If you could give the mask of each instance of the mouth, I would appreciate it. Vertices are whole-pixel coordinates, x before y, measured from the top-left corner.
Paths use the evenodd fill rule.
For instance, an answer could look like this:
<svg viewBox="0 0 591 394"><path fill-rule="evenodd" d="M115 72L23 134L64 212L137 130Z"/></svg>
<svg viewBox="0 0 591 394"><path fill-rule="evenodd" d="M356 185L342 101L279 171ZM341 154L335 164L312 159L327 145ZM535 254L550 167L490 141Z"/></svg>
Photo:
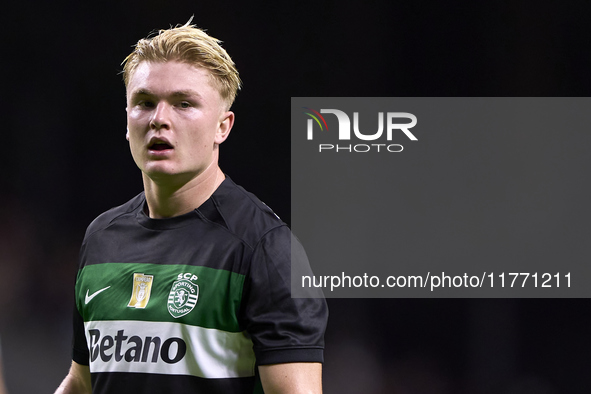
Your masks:
<svg viewBox="0 0 591 394"><path fill-rule="evenodd" d="M159 152L173 149L172 145L167 141L163 139L155 138L150 141L150 142L148 146L148 150L150 151Z"/></svg>
<svg viewBox="0 0 591 394"><path fill-rule="evenodd" d="M160 151L166 150L169 149L173 149L171 148L173 147L166 143L156 143L149 146L149 150Z"/></svg>

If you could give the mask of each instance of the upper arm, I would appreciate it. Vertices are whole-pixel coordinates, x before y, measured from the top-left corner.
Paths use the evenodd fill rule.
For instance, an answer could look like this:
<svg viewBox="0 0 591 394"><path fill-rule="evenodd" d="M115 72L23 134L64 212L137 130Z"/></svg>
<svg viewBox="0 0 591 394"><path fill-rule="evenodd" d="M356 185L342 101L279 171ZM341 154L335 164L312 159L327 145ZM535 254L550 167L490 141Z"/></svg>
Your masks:
<svg viewBox="0 0 591 394"><path fill-rule="evenodd" d="M322 364L318 363L286 363L282 364L263 365L259 366L259 370L261 381L265 394L318 394L322 393Z"/></svg>
<svg viewBox="0 0 591 394"><path fill-rule="evenodd" d="M270 232L260 241L255 250L247 282L245 313L248 331L252 338L262 384L265 394L318 394L322 392L322 370L324 335L328 313L326 302L323 298L291 298L291 270L294 264L298 265L301 271L311 271L306 255L298 241L287 227L281 227ZM302 249L298 259L294 261L292 251L296 248Z"/></svg>
<svg viewBox="0 0 591 394"><path fill-rule="evenodd" d="M57 390L55 394L92 394L90 371L89 370L89 366L79 364L73 361L69 372Z"/></svg>
<svg viewBox="0 0 591 394"><path fill-rule="evenodd" d="M258 365L265 365L285 363L314 362L323 362L324 335L328 313L326 302L323 298L292 298L291 289L291 267L293 263L291 252L299 243L285 225L269 232L260 241L254 251L248 275L245 280L243 303L243 323L252 339ZM306 255L302 253L303 264L309 266Z"/></svg>

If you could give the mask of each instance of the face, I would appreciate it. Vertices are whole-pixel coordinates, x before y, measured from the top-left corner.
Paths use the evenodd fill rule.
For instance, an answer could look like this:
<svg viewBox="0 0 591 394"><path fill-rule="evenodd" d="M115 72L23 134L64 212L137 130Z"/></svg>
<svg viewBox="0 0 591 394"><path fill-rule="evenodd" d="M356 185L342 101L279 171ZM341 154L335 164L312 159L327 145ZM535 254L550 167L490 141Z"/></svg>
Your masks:
<svg viewBox="0 0 591 394"><path fill-rule="evenodd" d="M143 62L138 65L127 86L127 114L128 128L127 137L134 160L145 176L155 181L165 180L187 182L203 173L208 168L217 167L218 147L227 137L233 124L235 114L225 109L225 105L218 91L213 87L208 70L175 61L166 62Z"/></svg>

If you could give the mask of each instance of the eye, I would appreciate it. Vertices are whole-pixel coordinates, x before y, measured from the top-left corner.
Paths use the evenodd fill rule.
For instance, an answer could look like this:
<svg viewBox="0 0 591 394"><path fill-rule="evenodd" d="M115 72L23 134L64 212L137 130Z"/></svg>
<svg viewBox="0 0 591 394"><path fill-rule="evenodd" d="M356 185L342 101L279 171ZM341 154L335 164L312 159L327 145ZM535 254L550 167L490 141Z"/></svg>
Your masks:
<svg viewBox="0 0 591 394"><path fill-rule="evenodd" d="M148 100L142 100L137 103L138 106L145 108L152 108L155 106L153 102Z"/></svg>
<svg viewBox="0 0 591 394"><path fill-rule="evenodd" d="M192 105L188 102L184 101L179 103L179 107L184 108L188 108Z"/></svg>

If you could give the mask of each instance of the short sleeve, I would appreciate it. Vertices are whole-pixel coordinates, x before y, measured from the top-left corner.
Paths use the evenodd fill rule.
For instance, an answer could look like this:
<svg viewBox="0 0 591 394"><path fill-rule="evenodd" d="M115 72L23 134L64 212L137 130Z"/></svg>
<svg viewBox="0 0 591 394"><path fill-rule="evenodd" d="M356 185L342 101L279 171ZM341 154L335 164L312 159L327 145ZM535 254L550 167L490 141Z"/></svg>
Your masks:
<svg viewBox="0 0 591 394"><path fill-rule="evenodd" d="M86 340L83 319L75 305L74 307L73 318L73 336L72 359L77 363L83 365L89 365L89 352Z"/></svg>
<svg viewBox="0 0 591 394"><path fill-rule="evenodd" d="M298 240L292 236L290 229L285 225L270 230L257 244L253 253L249 272L245 282L242 309L246 329L252 339L258 365L294 362L323 362L324 336L328 315L328 310L325 298L291 298L291 242L297 242L297 247L302 248ZM309 265L304 253L305 262L296 262L310 269Z"/></svg>

